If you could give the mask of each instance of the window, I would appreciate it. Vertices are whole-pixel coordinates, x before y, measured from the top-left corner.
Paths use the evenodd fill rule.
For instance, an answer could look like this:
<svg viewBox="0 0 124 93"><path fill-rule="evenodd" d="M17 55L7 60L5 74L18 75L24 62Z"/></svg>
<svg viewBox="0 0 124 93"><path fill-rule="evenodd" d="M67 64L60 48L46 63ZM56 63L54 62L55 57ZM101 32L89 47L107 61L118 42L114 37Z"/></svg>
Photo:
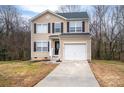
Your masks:
<svg viewBox="0 0 124 93"><path fill-rule="evenodd" d="M37 24L36 27L36 31L37 29L36 33L40 33L41 31L41 24Z"/></svg>
<svg viewBox="0 0 124 93"><path fill-rule="evenodd" d="M69 32L75 32L75 22L70 22Z"/></svg>
<svg viewBox="0 0 124 93"><path fill-rule="evenodd" d="M55 23L55 32L61 32L61 23Z"/></svg>
<svg viewBox="0 0 124 93"><path fill-rule="evenodd" d="M82 32L82 22L80 21L71 21L70 24L69 28L69 32Z"/></svg>
<svg viewBox="0 0 124 93"><path fill-rule="evenodd" d="M48 42L36 42L36 51L39 52L48 52Z"/></svg>
<svg viewBox="0 0 124 93"><path fill-rule="evenodd" d="M47 33L48 31L48 24L37 24L36 27L36 33Z"/></svg>

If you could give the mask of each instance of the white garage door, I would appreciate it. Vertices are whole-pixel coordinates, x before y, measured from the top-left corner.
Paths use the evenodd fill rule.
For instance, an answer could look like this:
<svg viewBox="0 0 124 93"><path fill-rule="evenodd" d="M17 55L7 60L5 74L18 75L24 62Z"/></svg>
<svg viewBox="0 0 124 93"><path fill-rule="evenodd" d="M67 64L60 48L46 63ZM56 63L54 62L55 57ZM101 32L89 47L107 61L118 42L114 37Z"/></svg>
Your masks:
<svg viewBox="0 0 124 93"><path fill-rule="evenodd" d="M64 47L64 60L86 60L87 59L87 55L86 57L87 54L86 49L86 44L65 44Z"/></svg>

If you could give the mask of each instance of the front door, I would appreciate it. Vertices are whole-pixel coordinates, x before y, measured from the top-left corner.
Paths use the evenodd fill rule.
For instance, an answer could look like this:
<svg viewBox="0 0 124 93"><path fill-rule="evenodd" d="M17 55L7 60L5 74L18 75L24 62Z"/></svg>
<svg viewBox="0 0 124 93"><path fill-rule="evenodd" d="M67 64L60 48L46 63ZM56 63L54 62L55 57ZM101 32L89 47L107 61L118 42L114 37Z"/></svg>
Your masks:
<svg viewBox="0 0 124 93"><path fill-rule="evenodd" d="M59 51L59 46L60 48L59 41L55 41L55 55L58 55Z"/></svg>

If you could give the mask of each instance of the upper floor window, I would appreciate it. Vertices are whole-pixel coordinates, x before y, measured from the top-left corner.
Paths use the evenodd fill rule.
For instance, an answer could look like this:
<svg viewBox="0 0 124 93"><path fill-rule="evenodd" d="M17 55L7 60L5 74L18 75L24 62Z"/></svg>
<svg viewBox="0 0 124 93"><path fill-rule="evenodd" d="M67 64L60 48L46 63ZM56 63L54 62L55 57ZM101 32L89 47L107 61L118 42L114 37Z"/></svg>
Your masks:
<svg viewBox="0 0 124 93"><path fill-rule="evenodd" d="M47 33L48 31L48 24L36 24L36 33Z"/></svg>
<svg viewBox="0 0 124 93"><path fill-rule="evenodd" d="M61 23L55 23L55 27L53 28L55 28L55 32L61 32Z"/></svg>
<svg viewBox="0 0 124 93"><path fill-rule="evenodd" d="M69 30L69 32L82 32L82 21L70 21Z"/></svg>

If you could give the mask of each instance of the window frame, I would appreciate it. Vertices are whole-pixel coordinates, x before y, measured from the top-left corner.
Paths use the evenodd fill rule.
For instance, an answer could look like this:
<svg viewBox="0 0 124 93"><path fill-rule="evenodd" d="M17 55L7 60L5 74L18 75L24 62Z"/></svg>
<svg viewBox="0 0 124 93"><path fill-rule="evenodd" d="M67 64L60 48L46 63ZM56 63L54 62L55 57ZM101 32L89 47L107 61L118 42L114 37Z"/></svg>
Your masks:
<svg viewBox="0 0 124 93"><path fill-rule="evenodd" d="M57 33L61 33L61 27L61 22L55 22L54 25L54 32ZM58 26L57 29L59 29L60 31L56 31L56 25L56 24L59 24L60 25L60 29Z"/></svg>
<svg viewBox="0 0 124 93"><path fill-rule="evenodd" d="M47 33L48 31L48 23L37 23L36 26L36 33ZM37 31L37 25L40 25L42 27L39 29L43 29L42 26L42 25L46 25L47 27L46 26L46 31L42 30L41 31Z"/></svg>
<svg viewBox="0 0 124 93"><path fill-rule="evenodd" d="M69 28L69 33L78 33L83 32L82 29L83 31L82 26L82 21L70 21ZM80 31L77 31L77 28L81 28ZM71 31L72 27L74 29L75 30ZM74 26L71 26L72 22ZM80 23L80 26L77 25ZM78 24L78 22L79 22L79 23Z"/></svg>
<svg viewBox="0 0 124 93"><path fill-rule="evenodd" d="M49 52L49 50L48 47L49 49L48 45L49 41L36 41L36 48L36 52ZM37 44L40 43L42 44L38 44L42 46L38 46ZM46 45L43 44L46 43ZM47 48L46 49L46 50L43 49ZM39 47L39 51L38 49Z"/></svg>

